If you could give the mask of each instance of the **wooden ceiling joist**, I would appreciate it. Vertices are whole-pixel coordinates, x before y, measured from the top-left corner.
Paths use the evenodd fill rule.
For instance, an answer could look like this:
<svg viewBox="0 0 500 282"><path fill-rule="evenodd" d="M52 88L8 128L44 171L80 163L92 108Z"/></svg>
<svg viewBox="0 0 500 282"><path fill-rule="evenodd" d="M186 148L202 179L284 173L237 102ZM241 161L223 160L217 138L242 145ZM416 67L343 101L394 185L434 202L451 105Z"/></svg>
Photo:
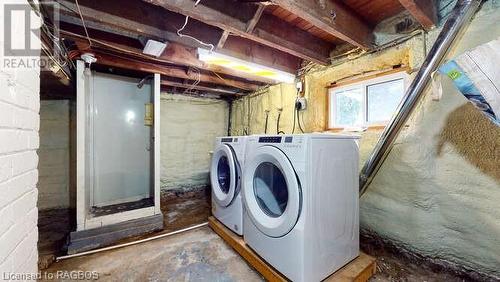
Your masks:
<svg viewBox="0 0 500 282"><path fill-rule="evenodd" d="M169 63L191 67L215 73L229 75L235 77L239 77L250 82L255 82L267 84L272 84L276 83L274 80L245 73L236 70L214 65L209 65L198 59L197 54L197 50L192 48L187 47L178 43L169 43L161 56L157 58L142 54L142 50L132 46L124 42L126 38L120 36L116 36L109 38L112 34L102 32L94 30L90 30L93 35L92 39L93 44L92 48L99 50L117 51L118 50L139 58L144 57L153 61L160 61L160 63ZM78 30L73 26L62 22L60 26L62 37L76 42L83 48L88 47L88 41L82 33L83 31Z"/></svg>
<svg viewBox="0 0 500 282"><path fill-rule="evenodd" d="M410 12L410 13L424 28L428 30L436 25L438 19L437 12L437 6L434 0L399 0L402 6Z"/></svg>
<svg viewBox="0 0 500 282"><path fill-rule="evenodd" d="M364 49L369 49L373 47L374 43L372 28L364 22L361 18L348 8L341 3L333 1L322 1L322 6L317 0L272 0L273 3L278 5L292 13L309 22L318 28L323 30L336 37L347 42Z"/></svg>
<svg viewBox="0 0 500 282"><path fill-rule="evenodd" d="M216 49L219 50L223 48L227 39L230 34L228 31L224 31L219 40L217 44Z"/></svg>
<svg viewBox="0 0 500 282"><path fill-rule="evenodd" d="M226 13L217 10L201 2L195 8L192 0L144 0L145 2L160 6L168 10L191 17L207 24L218 27L231 33L296 56L303 59L325 65L329 63L329 54L334 46L299 28L287 24L283 21L270 15L263 14L260 18L260 22L268 16L267 22L271 22L275 25L260 25L258 22L253 32L247 32L248 23ZM229 1L225 7L234 9L231 14L237 14L239 10L245 9L245 6L237 5ZM251 5L246 5L247 9ZM218 1L223 2L224 0Z"/></svg>
<svg viewBox="0 0 500 282"><path fill-rule="evenodd" d="M246 31L248 33L252 33L255 28L262 15L263 11L264 11L266 6L261 4L262 5L258 5L257 9L253 17L249 20L247 24Z"/></svg>
<svg viewBox="0 0 500 282"><path fill-rule="evenodd" d="M212 93L224 96L239 96L244 95L241 93L236 92L238 91L233 91L225 89L222 89L214 87L204 86L200 85L196 85L192 83L184 83L171 81L166 79L162 79L161 81L161 85L166 86L179 88L184 89L191 89L206 92Z"/></svg>
<svg viewBox="0 0 500 282"><path fill-rule="evenodd" d="M209 75L205 73L196 73L192 71L182 69L178 67L166 66L162 66L153 63L126 58L94 51L97 59L97 63L106 66L119 68L127 70L140 71L148 73L157 73L166 76L191 80L199 80L203 82L228 86L246 91L253 91L257 90L259 86L257 85L241 81L226 77L216 76Z"/></svg>
<svg viewBox="0 0 500 282"><path fill-rule="evenodd" d="M192 39L177 36L176 27L180 28L184 21L184 16L158 8L139 0L135 1L101 1L79 0L80 8L87 27L93 29L129 37L136 38L140 35L154 39L175 42L191 47L203 47ZM257 61L266 66L291 73L295 73L300 64L300 60L286 53L249 40L246 45L230 44L225 44L223 49L219 50L220 53L229 54L248 61ZM216 45L223 31L215 27L191 20L188 25L185 32L205 42ZM56 0L61 3L60 16L60 21L75 25L82 26L82 21L76 11L76 6L73 2L66 0ZM266 83L272 83L267 79L262 79L243 74L242 78L257 79ZM166 26L161 22L174 22ZM254 51L249 56L249 49ZM273 60L268 60L271 53Z"/></svg>

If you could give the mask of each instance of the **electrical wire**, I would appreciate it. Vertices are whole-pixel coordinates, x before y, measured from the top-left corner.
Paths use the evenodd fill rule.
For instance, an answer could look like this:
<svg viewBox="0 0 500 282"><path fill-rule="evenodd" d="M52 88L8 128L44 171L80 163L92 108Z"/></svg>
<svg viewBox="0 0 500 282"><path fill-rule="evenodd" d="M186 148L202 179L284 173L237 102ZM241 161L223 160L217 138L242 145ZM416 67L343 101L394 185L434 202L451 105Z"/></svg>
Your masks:
<svg viewBox="0 0 500 282"><path fill-rule="evenodd" d="M301 125L300 116L300 112L299 108L295 109L297 110L297 122L299 126L299 128L302 134L303 132L304 134L304 131Z"/></svg>
<svg viewBox="0 0 500 282"><path fill-rule="evenodd" d="M186 16L185 19L185 21L182 27L181 28L177 30L177 35L182 38L187 38L191 39L195 41L201 45L210 48L210 52L213 52L215 48L214 44L206 43L192 36L185 34L182 33L182 32L186 27L189 21L190 16Z"/></svg>
<svg viewBox="0 0 500 282"><path fill-rule="evenodd" d="M297 89L296 98L293 107L293 123L292 134L296 133L295 132L296 127L297 111L297 103L299 96L299 89Z"/></svg>
<svg viewBox="0 0 500 282"><path fill-rule="evenodd" d="M213 52L215 48L214 44L206 43L192 36L185 34L182 33L182 32L186 27L189 21L190 16L186 16L185 19L185 21L183 25L180 29L177 30L177 35L182 38L184 37L187 38L191 39L195 41L201 45L210 48L210 52ZM198 0L194 3L194 7L196 7L201 1L202 0Z"/></svg>
<svg viewBox="0 0 500 282"><path fill-rule="evenodd" d="M72 61L67 58L67 54L68 52L64 45L60 43L60 38L53 33L50 28L55 29L51 23L47 22L50 17L45 16L49 14L44 8L46 6L39 4L41 3L35 4L33 0L28 0L28 4L31 6L32 10L40 19L42 24L40 28L41 32L41 35L45 35L51 41L53 48L53 54L50 53L51 48L47 47L50 46L45 41L45 37L41 36L42 50L47 56L51 60L57 65L67 78L69 78L68 74L64 67L68 66L72 69L76 68ZM61 53L61 56L57 55Z"/></svg>
<svg viewBox="0 0 500 282"><path fill-rule="evenodd" d="M265 128L264 133L267 134L268 125L269 111L266 110L265 112L266 114L265 124Z"/></svg>
<svg viewBox="0 0 500 282"><path fill-rule="evenodd" d="M195 93L193 92L192 92L196 86L200 83L201 79L201 72L198 68L194 67L190 67L189 70L194 70L194 72L196 76L196 78L193 84L182 93L184 94L188 94L186 93L193 94ZM188 72L189 74L189 71Z"/></svg>
<svg viewBox="0 0 500 282"><path fill-rule="evenodd" d="M278 135L281 134L285 134L285 132L280 130L279 127L280 129L280 122L282 111L280 111L282 110L278 111L277 124L277 126L276 131Z"/></svg>
<svg viewBox="0 0 500 282"><path fill-rule="evenodd" d="M82 22L83 27L89 43L89 47L93 46L92 45L92 42L89 35L85 22L83 18L83 16L79 5L78 0L75 0L75 3L78 10L78 13Z"/></svg>

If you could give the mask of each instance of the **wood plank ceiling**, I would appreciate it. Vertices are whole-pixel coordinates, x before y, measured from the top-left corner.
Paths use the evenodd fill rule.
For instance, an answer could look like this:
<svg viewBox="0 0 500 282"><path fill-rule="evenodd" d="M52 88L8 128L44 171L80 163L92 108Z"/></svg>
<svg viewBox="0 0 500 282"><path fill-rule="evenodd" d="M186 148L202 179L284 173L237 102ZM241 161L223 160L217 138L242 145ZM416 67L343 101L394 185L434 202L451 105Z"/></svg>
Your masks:
<svg viewBox="0 0 500 282"><path fill-rule="evenodd" d="M374 47L373 28L381 21L407 9L425 28L429 28L436 23L436 12L434 0L275 0L268 1L250 0L202 0L195 6L195 0L143 0L109 1L79 0L79 8L74 0L56 0L60 5L60 22L61 36L77 53L72 52L72 60L85 51L96 54L98 65L147 73L156 72L162 74L162 85L169 90L182 92L186 89L194 91L232 97L246 94L264 85L276 83L275 81L226 68L206 64L198 59L197 47L207 48L191 38L178 36L178 29L182 27L189 15L189 20L183 32L208 44L213 44L218 52L295 74L304 60L324 65L329 64L330 52L340 45L369 49ZM169 43L167 48L159 58L142 54L141 39L153 39ZM84 22L90 38L85 37Z"/></svg>

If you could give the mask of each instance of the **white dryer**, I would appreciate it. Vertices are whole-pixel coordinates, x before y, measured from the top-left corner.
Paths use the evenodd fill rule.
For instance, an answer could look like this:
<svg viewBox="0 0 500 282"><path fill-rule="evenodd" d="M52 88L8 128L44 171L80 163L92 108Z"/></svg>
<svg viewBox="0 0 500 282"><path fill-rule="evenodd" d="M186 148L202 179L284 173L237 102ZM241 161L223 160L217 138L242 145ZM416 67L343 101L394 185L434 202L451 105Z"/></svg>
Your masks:
<svg viewBox="0 0 500 282"><path fill-rule="evenodd" d="M243 197L246 210L244 214L244 241L265 260L292 281L321 281L359 255L359 237L358 164L359 152L357 136L350 136L327 134L305 134L307 135L253 136L247 140L247 157L242 179L243 189Z"/></svg>
<svg viewBox="0 0 500 282"><path fill-rule="evenodd" d="M222 137L216 138L215 148L212 158L210 174L212 190L212 214L222 223L227 227L239 235L243 235L243 206L241 192L241 179L243 166L245 159L245 151L247 136L234 136L232 137Z"/></svg>

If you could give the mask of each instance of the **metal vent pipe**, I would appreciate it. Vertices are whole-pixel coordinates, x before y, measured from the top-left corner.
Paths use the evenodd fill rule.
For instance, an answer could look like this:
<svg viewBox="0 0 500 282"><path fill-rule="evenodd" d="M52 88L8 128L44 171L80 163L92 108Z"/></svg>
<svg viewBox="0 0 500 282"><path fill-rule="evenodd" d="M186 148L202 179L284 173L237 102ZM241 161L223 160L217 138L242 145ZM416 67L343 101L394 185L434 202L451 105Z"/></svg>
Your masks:
<svg viewBox="0 0 500 282"><path fill-rule="evenodd" d="M368 160L366 162L360 174L360 196L363 195L375 175L390 151L395 140L415 107L423 94L432 74L437 68L455 40L470 21L482 2L481 0L458 0L455 6L451 12L438 37L414 79L408 88L405 96L396 113L386 127Z"/></svg>

